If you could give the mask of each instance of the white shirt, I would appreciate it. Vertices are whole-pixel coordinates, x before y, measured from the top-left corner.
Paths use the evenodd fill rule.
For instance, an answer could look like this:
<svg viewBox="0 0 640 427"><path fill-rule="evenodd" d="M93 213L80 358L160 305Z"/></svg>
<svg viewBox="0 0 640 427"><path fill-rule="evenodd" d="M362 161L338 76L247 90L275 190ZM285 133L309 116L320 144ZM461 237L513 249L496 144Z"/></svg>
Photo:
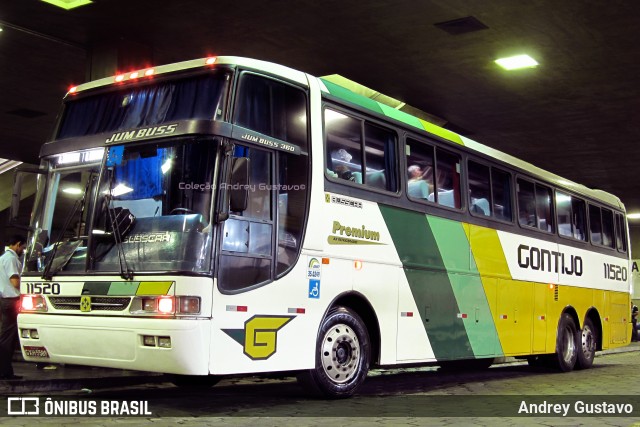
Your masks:
<svg viewBox="0 0 640 427"><path fill-rule="evenodd" d="M22 264L16 252L11 249L7 249L4 254L0 258L0 298L11 298L20 296L20 291L13 286L10 281L10 278L16 275L19 276L22 270Z"/></svg>

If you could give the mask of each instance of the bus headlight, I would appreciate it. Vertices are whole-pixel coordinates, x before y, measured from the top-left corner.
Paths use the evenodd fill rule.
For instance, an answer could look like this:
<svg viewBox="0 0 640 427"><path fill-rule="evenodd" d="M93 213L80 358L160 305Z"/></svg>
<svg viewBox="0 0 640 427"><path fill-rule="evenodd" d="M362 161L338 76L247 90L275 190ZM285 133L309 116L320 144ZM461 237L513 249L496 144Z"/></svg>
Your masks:
<svg viewBox="0 0 640 427"><path fill-rule="evenodd" d="M47 312L47 307L45 297L42 295L21 295L21 302L20 307L23 312L29 311L40 312Z"/></svg>
<svg viewBox="0 0 640 427"><path fill-rule="evenodd" d="M174 311L174 301L173 297L161 297L158 301L158 310L160 313L167 314L172 314Z"/></svg>
<svg viewBox="0 0 640 427"><path fill-rule="evenodd" d="M130 312L133 314L142 314L171 315L175 314L182 315L189 315L200 314L201 308L201 299L197 296L170 296L165 295L161 296L147 296L135 297L131 303Z"/></svg>

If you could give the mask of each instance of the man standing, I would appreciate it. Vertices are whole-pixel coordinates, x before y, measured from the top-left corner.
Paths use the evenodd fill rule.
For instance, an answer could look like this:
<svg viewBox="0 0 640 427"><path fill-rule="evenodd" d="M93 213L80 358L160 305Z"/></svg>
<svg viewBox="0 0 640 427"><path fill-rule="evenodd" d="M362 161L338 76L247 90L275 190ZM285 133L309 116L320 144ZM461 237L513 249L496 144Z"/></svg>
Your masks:
<svg viewBox="0 0 640 427"><path fill-rule="evenodd" d="M20 258L24 250L26 242L25 238L18 235L10 237L8 250L0 257L0 312L2 316L2 326L0 330L0 379L21 379L22 377L14 374L12 364L12 360L18 339L17 319L20 291L20 276L22 269L22 265Z"/></svg>

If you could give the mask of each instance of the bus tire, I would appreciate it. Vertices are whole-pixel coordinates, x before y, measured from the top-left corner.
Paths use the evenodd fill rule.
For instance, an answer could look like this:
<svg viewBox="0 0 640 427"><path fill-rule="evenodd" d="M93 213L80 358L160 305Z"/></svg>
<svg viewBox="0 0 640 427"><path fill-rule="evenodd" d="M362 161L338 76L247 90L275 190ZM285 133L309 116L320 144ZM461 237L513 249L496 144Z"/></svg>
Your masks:
<svg viewBox="0 0 640 427"><path fill-rule="evenodd" d="M371 352L369 335L363 321L355 312L345 307L336 307L331 310L323 320L317 337L315 368L299 373L297 377L300 384L313 395L333 399L350 397L364 381L368 372Z"/></svg>
<svg viewBox="0 0 640 427"><path fill-rule="evenodd" d="M210 388L217 384L221 379L219 376L211 375L186 375L168 374L168 381L178 387L188 389L203 389Z"/></svg>
<svg viewBox="0 0 640 427"><path fill-rule="evenodd" d="M574 369L578 355L578 330L572 317L568 314L564 313L561 318L558 327L556 343L556 351L553 357L553 363L557 369L563 372L568 372Z"/></svg>
<svg viewBox="0 0 640 427"><path fill-rule="evenodd" d="M597 332L591 320L586 318L582 330L578 332L578 350L576 368L579 369L587 369L591 367L593 363L597 346L598 339Z"/></svg>

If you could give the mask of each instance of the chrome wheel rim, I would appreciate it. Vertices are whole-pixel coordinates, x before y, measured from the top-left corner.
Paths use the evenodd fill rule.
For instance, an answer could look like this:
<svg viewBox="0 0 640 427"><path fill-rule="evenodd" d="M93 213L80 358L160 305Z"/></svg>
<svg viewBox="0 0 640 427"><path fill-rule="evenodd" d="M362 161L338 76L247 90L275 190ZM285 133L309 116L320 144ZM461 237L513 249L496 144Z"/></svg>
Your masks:
<svg viewBox="0 0 640 427"><path fill-rule="evenodd" d="M586 359L590 359L593 357L595 350L595 340L593 332L589 326L585 325L582 331L581 336L581 345L583 354Z"/></svg>
<svg viewBox="0 0 640 427"><path fill-rule="evenodd" d="M334 326L324 335L321 347L321 359L323 368L326 375L335 383L342 384L351 380L358 368L360 357L360 348L357 335L350 326L343 324L339 324Z"/></svg>
<svg viewBox="0 0 640 427"><path fill-rule="evenodd" d="M563 358L565 362L570 363L573 359L576 352L576 347L574 337L574 333L570 327L566 327L564 335L564 351Z"/></svg>

